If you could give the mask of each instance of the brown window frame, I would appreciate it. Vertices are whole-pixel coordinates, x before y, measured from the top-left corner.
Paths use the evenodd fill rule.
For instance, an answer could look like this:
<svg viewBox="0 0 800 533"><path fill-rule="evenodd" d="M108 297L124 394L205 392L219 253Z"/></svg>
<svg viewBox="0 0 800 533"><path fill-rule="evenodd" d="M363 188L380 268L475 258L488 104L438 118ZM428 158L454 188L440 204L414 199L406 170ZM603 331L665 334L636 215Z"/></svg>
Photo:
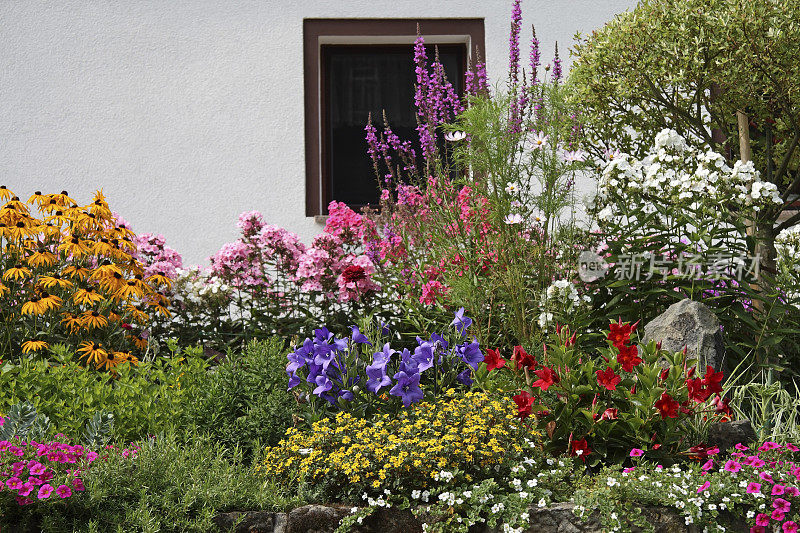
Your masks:
<svg viewBox="0 0 800 533"><path fill-rule="evenodd" d="M327 201L330 178L327 174L327 143L325 139L323 120L325 116L324 102L326 97L323 90L322 47L326 45L387 45L408 44L410 55L419 24L427 44L464 44L467 49L466 57L474 59L479 53L485 55L485 37L484 18L439 19L304 19L303 28L306 186L306 216L310 217L327 214Z"/></svg>

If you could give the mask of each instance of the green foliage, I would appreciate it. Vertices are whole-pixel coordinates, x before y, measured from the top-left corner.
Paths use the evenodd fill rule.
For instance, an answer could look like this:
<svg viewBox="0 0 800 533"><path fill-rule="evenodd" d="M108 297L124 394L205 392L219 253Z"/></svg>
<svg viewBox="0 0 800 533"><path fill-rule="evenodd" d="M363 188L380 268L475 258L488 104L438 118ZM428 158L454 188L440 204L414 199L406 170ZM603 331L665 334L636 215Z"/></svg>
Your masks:
<svg viewBox="0 0 800 533"><path fill-rule="evenodd" d="M254 476L251 467L245 466L240 450L224 450L209 438L189 434L161 436L142 442L135 457L125 457L120 450L110 450L106 459L98 459L84 475L86 492L70 499L68 506L30 506L17 509L22 515L15 518L20 523L36 524L44 531L60 532L64 531L169 532L206 532L215 530L211 520L219 512L237 509L282 511L300 503L269 482Z"/></svg>
<svg viewBox="0 0 800 533"><path fill-rule="evenodd" d="M221 446L228 449L240 447L248 457L263 445L275 445L292 423L292 408L296 403L294 397L287 392L286 351L283 338L273 337L267 340L250 342L241 353L229 352L224 363L210 369L202 383L192 391L192 401L189 407L189 416L198 430L209 435Z"/></svg>
<svg viewBox="0 0 800 533"><path fill-rule="evenodd" d="M0 413L21 402L29 402L40 414L49 418L53 429L77 441L84 435L84 427L99 413L111 413L114 420L113 434L118 440L129 441L184 425L186 421L186 405L195 399L198 384L204 380L207 364L198 352L187 350L183 355L157 359L151 362L144 361L135 366L125 363L118 367L116 376L110 373L101 373L78 364L65 355L54 355L52 360L33 360L25 357L18 365L7 364L0 369ZM103 424L98 420L99 425L95 426L99 431Z"/></svg>
<svg viewBox="0 0 800 533"><path fill-rule="evenodd" d="M768 440L800 442L800 388L795 381L785 385L776 379L772 370L763 370L754 374L752 367L747 367L736 372L726 383L727 394L731 397L730 405L738 418L750 420L759 440Z"/></svg>

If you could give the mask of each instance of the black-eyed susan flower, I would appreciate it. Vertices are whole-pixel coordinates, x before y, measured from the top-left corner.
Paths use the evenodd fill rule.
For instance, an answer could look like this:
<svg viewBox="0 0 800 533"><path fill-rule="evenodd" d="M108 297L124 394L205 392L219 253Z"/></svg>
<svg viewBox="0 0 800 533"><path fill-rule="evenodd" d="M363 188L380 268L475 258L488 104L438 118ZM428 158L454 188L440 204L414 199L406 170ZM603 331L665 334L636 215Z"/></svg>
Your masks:
<svg viewBox="0 0 800 533"><path fill-rule="evenodd" d="M7 234L7 238L12 241L16 241L29 238L38 233L38 224L34 225L28 220L19 220L14 224L9 226L6 232Z"/></svg>
<svg viewBox="0 0 800 533"><path fill-rule="evenodd" d="M108 370L113 372L117 366L125 361L124 357L117 355L120 352L110 352L106 354L106 358L97 364L98 368L102 369L104 368Z"/></svg>
<svg viewBox="0 0 800 533"><path fill-rule="evenodd" d="M171 280L167 277L165 272L160 271L148 277L146 281L149 283L157 285L164 285L169 288L171 288L172 284Z"/></svg>
<svg viewBox="0 0 800 533"><path fill-rule="evenodd" d="M6 270L2 276L3 280L7 281L11 280L16 281L22 281L26 278L31 276L31 271L27 267L18 264Z"/></svg>
<svg viewBox="0 0 800 533"><path fill-rule="evenodd" d="M40 207L46 203L48 199L48 196L41 193L41 191L35 191L32 196L28 199L27 204L35 204Z"/></svg>
<svg viewBox="0 0 800 533"><path fill-rule="evenodd" d="M54 225L59 226L67 224L71 221L71 217L61 209L57 209L49 216L44 219L45 223Z"/></svg>
<svg viewBox="0 0 800 533"><path fill-rule="evenodd" d="M115 298L121 301L128 300L133 296L142 297L144 290L144 282L136 279L132 279L125 282L114 294Z"/></svg>
<svg viewBox="0 0 800 533"><path fill-rule="evenodd" d="M70 265L63 269L62 274L69 277L74 279L85 280L92 274L92 270L88 268L82 266L76 265Z"/></svg>
<svg viewBox="0 0 800 533"><path fill-rule="evenodd" d="M70 334L74 334L82 328L82 320L80 316L67 312L62 314L63 319L61 321L65 328L69 330Z"/></svg>
<svg viewBox="0 0 800 533"><path fill-rule="evenodd" d="M118 271L113 271L111 274L100 277L93 275L94 278L97 279L99 286L108 293L114 294L122 287L125 282L123 274Z"/></svg>
<svg viewBox="0 0 800 533"><path fill-rule="evenodd" d="M22 353L24 354L41 351L46 349L50 346L47 342L39 340L28 340L22 344Z"/></svg>
<svg viewBox="0 0 800 533"><path fill-rule="evenodd" d="M36 316L42 315L47 312L48 308L48 303L36 294L31 299L23 304L21 310L21 315L28 315L28 314Z"/></svg>
<svg viewBox="0 0 800 533"><path fill-rule="evenodd" d="M85 341L80 344L78 351L82 353L81 358L86 357L88 363L92 362L99 366L106 359L108 352L103 348L101 344L91 341Z"/></svg>
<svg viewBox="0 0 800 533"><path fill-rule="evenodd" d="M143 351L147 348L148 344L148 340L137 335L129 335L128 338L140 351Z"/></svg>
<svg viewBox="0 0 800 533"><path fill-rule="evenodd" d="M41 300L44 304L48 310L53 310L61 306L63 302L61 298L55 295L47 293L46 291L41 291Z"/></svg>
<svg viewBox="0 0 800 533"><path fill-rule="evenodd" d="M5 185L0 185L0 201L5 201L14 196L13 192L8 189Z"/></svg>
<svg viewBox="0 0 800 533"><path fill-rule="evenodd" d="M127 313L129 313L131 321L141 323L145 323L149 321L150 317L146 312L132 305L128 305L126 308Z"/></svg>
<svg viewBox="0 0 800 533"><path fill-rule="evenodd" d="M107 318L94 309L90 311L85 311L81 316L81 324L85 327L89 329L97 328L101 328L107 326L108 322Z"/></svg>
<svg viewBox="0 0 800 533"><path fill-rule="evenodd" d="M40 249L33 252L31 255L27 257L26 261L28 265L35 268L40 267L51 267L57 262L57 258L51 251Z"/></svg>
<svg viewBox="0 0 800 533"><path fill-rule="evenodd" d="M1 282L0 283L0 297L2 297L8 292L8 288Z"/></svg>
<svg viewBox="0 0 800 533"><path fill-rule="evenodd" d="M67 254L75 258L80 258L88 255L91 253L90 246L91 242L80 239L77 235L68 236L58 247L58 250Z"/></svg>
<svg viewBox="0 0 800 533"><path fill-rule="evenodd" d="M90 306L105 299L105 298L92 287L86 287L85 289L81 289L75 292L73 296L73 301L79 305Z"/></svg>
<svg viewBox="0 0 800 533"><path fill-rule="evenodd" d="M44 276L39 278L38 283L39 286L45 289L51 289L55 287L61 289L65 289L73 286L73 283L69 280L62 278L60 274L54 273L48 276Z"/></svg>

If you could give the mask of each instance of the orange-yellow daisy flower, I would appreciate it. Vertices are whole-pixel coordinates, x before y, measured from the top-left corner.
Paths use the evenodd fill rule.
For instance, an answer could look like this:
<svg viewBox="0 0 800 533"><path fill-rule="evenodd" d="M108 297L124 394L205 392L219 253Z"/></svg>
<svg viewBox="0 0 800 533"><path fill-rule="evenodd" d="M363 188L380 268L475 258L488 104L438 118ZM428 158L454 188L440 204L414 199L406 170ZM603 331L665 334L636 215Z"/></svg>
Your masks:
<svg viewBox="0 0 800 533"><path fill-rule="evenodd" d="M44 341L40 341L28 340L22 344L22 353L25 354L40 351L48 348L49 347L48 343Z"/></svg>

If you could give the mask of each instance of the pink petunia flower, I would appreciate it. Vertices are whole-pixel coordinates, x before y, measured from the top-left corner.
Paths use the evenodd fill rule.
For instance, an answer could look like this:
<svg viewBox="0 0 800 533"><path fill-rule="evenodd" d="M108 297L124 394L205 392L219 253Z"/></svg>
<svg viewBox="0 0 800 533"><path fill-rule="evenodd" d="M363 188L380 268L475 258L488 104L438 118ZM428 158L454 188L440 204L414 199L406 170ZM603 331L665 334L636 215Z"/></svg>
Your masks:
<svg viewBox="0 0 800 533"><path fill-rule="evenodd" d="M788 495L795 497L800 497L800 490L796 487L785 487L785 493Z"/></svg>
<svg viewBox="0 0 800 533"><path fill-rule="evenodd" d="M776 509L772 512L771 517L772 519L780 522L784 520L785 518L785 512L782 511L778 509Z"/></svg>
<svg viewBox="0 0 800 533"><path fill-rule="evenodd" d="M16 490L20 488L22 486L22 482L19 478L15 477L12 477L7 480L6 480L5 484L8 488L12 490Z"/></svg>
<svg viewBox="0 0 800 533"><path fill-rule="evenodd" d="M793 452L800 451L800 447L797 446L792 443L787 443L785 446L786 449L791 451Z"/></svg>
<svg viewBox="0 0 800 533"><path fill-rule="evenodd" d="M757 449L760 451L767 451L781 448L781 445L775 442L771 441L766 441Z"/></svg>
<svg viewBox="0 0 800 533"><path fill-rule="evenodd" d="M53 488L50 484L46 484L41 486L38 492L37 496L40 500L49 498L52 493L54 489Z"/></svg>
<svg viewBox="0 0 800 533"><path fill-rule="evenodd" d="M72 493L71 489L67 486L62 484L55 491L58 496L63 499L64 498L70 497Z"/></svg>
<svg viewBox="0 0 800 533"><path fill-rule="evenodd" d="M85 487L82 481L82 479L78 478L73 478L72 483L73 487L78 491L84 491Z"/></svg>
<svg viewBox="0 0 800 533"><path fill-rule="evenodd" d="M756 517L756 525L765 527L769 525L770 520L770 516L766 514L762 513L759 513Z"/></svg>
<svg viewBox="0 0 800 533"><path fill-rule="evenodd" d="M733 460L728 460L724 466L724 470L730 472L735 473L740 471L741 469L741 464Z"/></svg>
<svg viewBox="0 0 800 533"><path fill-rule="evenodd" d="M707 481L697 489L697 493L699 493L703 492L709 488L711 484L709 484L711 483Z"/></svg>
<svg viewBox="0 0 800 533"><path fill-rule="evenodd" d="M773 508L781 511L785 513L789 512L791 507L791 503L783 498L776 498L773 502Z"/></svg>
<svg viewBox="0 0 800 533"><path fill-rule="evenodd" d="M785 487L783 485L777 484L773 486L772 490L771 495L775 496L778 495L783 495L785 491Z"/></svg>
<svg viewBox="0 0 800 533"><path fill-rule="evenodd" d="M709 459L701 468L701 470L706 471L710 470L714 465L714 463L713 459Z"/></svg>
<svg viewBox="0 0 800 533"><path fill-rule="evenodd" d="M18 494L21 496L28 496L33 490L34 486L33 484L29 482L24 482L20 488L19 487Z"/></svg>
<svg viewBox="0 0 800 533"><path fill-rule="evenodd" d="M735 448L736 449L740 451L745 451L749 450L749 447L746 446L740 443L739 443L734 446Z"/></svg>
<svg viewBox="0 0 800 533"><path fill-rule="evenodd" d="M746 493L751 494L755 494L760 493L762 485L758 483L754 482L750 482L747 487L746 489Z"/></svg>
<svg viewBox="0 0 800 533"><path fill-rule="evenodd" d="M629 454L630 457L638 457L643 456L645 452L642 449L632 448Z"/></svg>
<svg viewBox="0 0 800 533"><path fill-rule="evenodd" d="M767 481L774 484L774 480L770 474L766 472L762 472L758 474L760 475L759 476L762 480Z"/></svg>
<svg viewBox="0 0 800 533"><path fill-rule="evenodd" d="M798 531L798 524L793 521L786 521L783 525L782 530L783 528L783 533L797 533Z"/></svg>
<svg viewBox="0 0 800 533"><path fill-rule="evenodd" d="M744 463L745 465L750 466L755 468L759 468L763 467L766 463L757 456L755 455L753 456L748 456Z"/></svg>

